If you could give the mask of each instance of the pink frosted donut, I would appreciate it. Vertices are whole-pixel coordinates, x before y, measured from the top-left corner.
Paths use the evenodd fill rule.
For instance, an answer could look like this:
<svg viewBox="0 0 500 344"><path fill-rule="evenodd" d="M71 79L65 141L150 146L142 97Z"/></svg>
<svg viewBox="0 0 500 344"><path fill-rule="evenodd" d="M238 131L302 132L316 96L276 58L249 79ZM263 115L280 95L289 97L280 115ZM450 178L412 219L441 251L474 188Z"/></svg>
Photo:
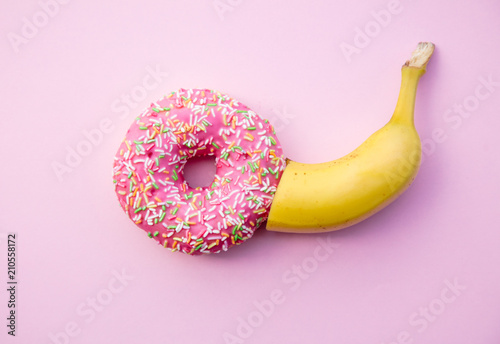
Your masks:
<svg viewBox="0 0 500 344"><path fill-rule="evenodd" d="M154 103L135 120L119 148L114 161L114 178L115 188L120 204L131 220L161 245L172 250L194 255L205 253L216 253L242 243L252 237L253 233L266 218L278 183L286 164L281 147L271 124L260 117L246 106L228 96L212 90L200 89L180 89ZM195 156L215 156L217 170L211 186L191 188L183 178L183 169L187 160Z"/></svg>

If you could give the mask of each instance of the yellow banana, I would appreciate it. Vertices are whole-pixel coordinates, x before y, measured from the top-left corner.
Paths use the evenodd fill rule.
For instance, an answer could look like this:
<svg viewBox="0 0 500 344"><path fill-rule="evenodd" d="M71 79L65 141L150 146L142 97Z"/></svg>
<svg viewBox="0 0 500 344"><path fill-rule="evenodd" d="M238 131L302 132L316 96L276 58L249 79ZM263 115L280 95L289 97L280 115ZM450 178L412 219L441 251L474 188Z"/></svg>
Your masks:
<svg viewBox="0 0 500 344"><path fill-rule="evenodd" d="M277 189L270 211L266 230L284 232L308 233L333 231L353 225L369 217L389 204L405 191L413 181L419 168L421 157L421 143L414 125L414 109L417 86L420 78L426 71L426 66L434 50L434 44L426 42L418 45L410 60L403 65L401 87L395 111L389 122L371 136L354 151L339 159L325 163L307 164L289 161Z"/></svg>

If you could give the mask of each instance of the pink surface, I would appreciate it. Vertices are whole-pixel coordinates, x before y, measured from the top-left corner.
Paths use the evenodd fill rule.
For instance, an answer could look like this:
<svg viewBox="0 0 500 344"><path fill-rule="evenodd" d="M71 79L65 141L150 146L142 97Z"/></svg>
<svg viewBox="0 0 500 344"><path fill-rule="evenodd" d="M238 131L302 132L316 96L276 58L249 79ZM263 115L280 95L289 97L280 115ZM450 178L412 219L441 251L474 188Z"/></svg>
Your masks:
<svg viewBox="0 0 500 344"><path fill-rule="evenodd" d="M500 38L499 5L497 1L341 1L256 1L228 0L131 2L115 1L69 1L61 6L50 0L2 3L0 13L2 77L0 143L2 156L0 212L0 342L33 343L376 343L499 343L498 320L500 316L500 229L495 214L500 204L499 123ZM398 201L370 219L350 229L322 235L293 235L259 231L247 243L222 254L198 257L176 254L156 245L125 216L116 199L111 179L113 155L134 117L154 100L179 88L205 87L225 92L273 122L287 157L305 162L321 162L345 155L389 119L395 104L400 81L400 67L418 43L429 39L438 47L420 84L416 108L416 124L424 144L424 161L415 183ZM10 232L17 233L16 337L7 336L7 237Z"/></svg>

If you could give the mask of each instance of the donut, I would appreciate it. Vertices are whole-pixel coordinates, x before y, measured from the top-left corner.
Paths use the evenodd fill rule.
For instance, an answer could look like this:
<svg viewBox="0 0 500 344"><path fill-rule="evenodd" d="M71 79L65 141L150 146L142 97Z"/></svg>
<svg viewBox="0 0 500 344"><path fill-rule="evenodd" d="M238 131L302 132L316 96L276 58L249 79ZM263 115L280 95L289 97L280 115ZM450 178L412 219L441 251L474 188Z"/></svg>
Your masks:
<svg viewBox="0 0 500 344"><path fill-rule="evenodd" d="M286 164L282 149L273 126L246 106L224 94L209 89L180 89L151 104L131 125L114 158L113 179L117 196L122 208L132 221L160 245L173 251L196 255L221 252L252 237L255 231L266 219L279 181ZM184 178L182 169L191 157L215 156L216 172L213 182L207 187L190 187Z"/></svg>

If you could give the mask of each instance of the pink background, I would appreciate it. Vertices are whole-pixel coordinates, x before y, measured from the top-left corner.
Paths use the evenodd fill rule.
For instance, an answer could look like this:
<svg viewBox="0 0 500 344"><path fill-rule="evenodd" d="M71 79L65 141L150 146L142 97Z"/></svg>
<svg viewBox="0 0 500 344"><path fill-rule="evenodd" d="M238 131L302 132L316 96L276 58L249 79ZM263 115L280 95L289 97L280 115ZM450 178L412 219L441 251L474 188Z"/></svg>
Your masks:
<svg viewBox="0 0 500 344"><path fill-rule="evenodd" d="M1 108L0 144L2 157L0 211L0 341L23 343L371 343L498 343L500 339L500 230L496 213L500 204L499 159L500 6L497 1L402 1L395 8L390 1L311 1L219 0L231 8L220 14L212 1L75 1L46 8L53 16L41 15L43 6L36 1L7 1L0 4ZM258 231L252 240L223 254L198 257L172 253L155 244L124 215L117 202L112 185L111 170L113 155L135 115L163 94L180 88L211 87L235 97L275 124L287 157L304 162L323 162L347 154L389 119L395 104L400 81L400 67L419 41L433 41L438 47L420 84L416 108L416 126L425 144L424 162L413 186L390 207L353 228L321 235L294 235ZM7 335L6 233L17 233L18 273L16 338ZM66 164L68 149L86 149L88 154L57 179L53 163ZM358 36L358 51L347 59L340 48L343 43L353 45L359 28L372 36L363 42ZM162 72L143 95L140 90L150 68ZM137 104L125 106L120 97L135 91ZM9 39L24 32L29 38L15 46ZM101 122L110 124L105 133L96 134ZM85 133L94 133L94 144L89 146ZM479 80L493 79L489 91ZM29 32L28 22L43 26ZM455 105L470 109L460 115ZM329 252L318 241L330 243Z"/></svg>

